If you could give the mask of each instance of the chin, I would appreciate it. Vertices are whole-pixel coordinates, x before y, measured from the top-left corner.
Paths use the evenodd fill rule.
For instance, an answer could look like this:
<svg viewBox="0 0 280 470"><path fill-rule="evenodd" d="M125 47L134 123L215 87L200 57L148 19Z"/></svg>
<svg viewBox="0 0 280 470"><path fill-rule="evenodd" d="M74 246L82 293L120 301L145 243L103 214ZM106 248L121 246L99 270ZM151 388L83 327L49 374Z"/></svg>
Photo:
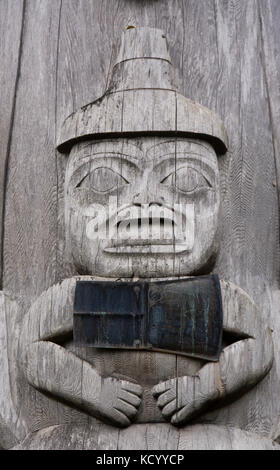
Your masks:
<svg viewBox="0 0 280 470"><path fill-rule="evenodd" d="M185 256L173 254L158 255L137 255L111 254L104 252L92 262L75 263L77 273L81 275L88 275L100 277L115 278L166 278L182 276L190 276L207 274L211 273L215 265L217 253L210 249L209 252L198 260L195 260L193 254L189 253ZM88 261L91 258L87 257Z"/></svg>

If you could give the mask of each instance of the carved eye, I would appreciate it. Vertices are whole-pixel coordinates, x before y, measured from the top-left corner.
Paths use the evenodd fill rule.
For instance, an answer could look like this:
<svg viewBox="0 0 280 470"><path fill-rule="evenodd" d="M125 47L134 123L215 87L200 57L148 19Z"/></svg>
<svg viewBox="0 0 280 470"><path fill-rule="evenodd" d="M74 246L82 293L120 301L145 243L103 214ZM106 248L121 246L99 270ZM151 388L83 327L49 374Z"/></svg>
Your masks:
<svg viewBox="0 0 280 470"><path fill-rule="evenodd" d="M175 187L181 191L187 193L191 193L198 189L203 188L208 188L212 187L208 180L200 173L194 169L189 167L184 167L186 168L182 168L171 174L162 180L161 183L173 187Z"/></svg>
<svg viewBox="0 0 280 470"><path fill-rule="evenodd" d="M97 168L86 176L83 179L78 185L77 187L88 189L91 189L98 192L105 192L110 191L114 189L118 186L121 186L129 183L126 179L111 169L104 167Z"/></svg>

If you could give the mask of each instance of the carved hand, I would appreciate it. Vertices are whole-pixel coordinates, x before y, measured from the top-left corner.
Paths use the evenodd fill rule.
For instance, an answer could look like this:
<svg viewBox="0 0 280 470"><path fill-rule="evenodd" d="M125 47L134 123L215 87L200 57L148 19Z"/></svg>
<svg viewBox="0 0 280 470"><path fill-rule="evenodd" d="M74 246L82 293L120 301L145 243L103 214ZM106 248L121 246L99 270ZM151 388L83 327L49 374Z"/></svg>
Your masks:
<svg viewBox="0 0 280 470"><path fill-rule="evenodd" d="M121 426L127 426L131 424L131 422L137 413L140 402L141 404L142 389L139 385L130 382L109 377L105 379L101 379L100 400L97 408L102 417L107 418L112 423Z"/></svg>
<svg viewBox="0 0 280 470"><path fill-rule="evenodd" d="M202 411L205 406L211 401L216 399L219 395L217 388L208 382L208 387L203 387L203 383L199 376L186 376L173 379L157 384L152 390L153 395L157 400L157 405L161 410L163 417L175 425L183 424L192 418L197 414Z"/></svg>

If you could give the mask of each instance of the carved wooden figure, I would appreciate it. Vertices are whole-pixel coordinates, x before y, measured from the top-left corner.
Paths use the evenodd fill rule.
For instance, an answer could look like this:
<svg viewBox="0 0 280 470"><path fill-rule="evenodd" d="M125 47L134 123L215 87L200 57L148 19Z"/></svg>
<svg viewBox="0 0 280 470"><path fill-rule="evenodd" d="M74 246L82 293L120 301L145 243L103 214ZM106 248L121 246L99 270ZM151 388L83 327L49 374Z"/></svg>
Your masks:
<svg viewBox="0 0 280 470"><path fill-rule="evenodd" d="M221 239L220 157L226 153L229 145L226 130L221 120L208 109L181 95L174 86L173 71L164 32L159 29L132 27L124 32L106 92L102 97L69 116L63 124L58 140L58 150L67 155L64 195L65 236L67 261L75 275L43 292L32 304L22 321L19 334L19 344L14 345L13 354L18 385L16 392L21 404L17 448L27 449L38 448L144 449L241 448L277 448L269 438L232 426L225 413L216 420L219 410L238 400L264 378L272 367L274 356L271 328L263 321L261 312L247 293L232 282L220 280L223 315L223 337L222 350L217 361L185 354L178 351L162 351L137 345L130 348L84 347L73 339L73 316L77 283L84 281L126 283L137 286L139 282L157 286L161 281L171 281L170 290L178 282L193 278L199 281L214 272ZM4 300L6 310L19 307ZM42 402L49 404L44 413L39 412ZM11 406L11 419L17 415Z"/></svg>

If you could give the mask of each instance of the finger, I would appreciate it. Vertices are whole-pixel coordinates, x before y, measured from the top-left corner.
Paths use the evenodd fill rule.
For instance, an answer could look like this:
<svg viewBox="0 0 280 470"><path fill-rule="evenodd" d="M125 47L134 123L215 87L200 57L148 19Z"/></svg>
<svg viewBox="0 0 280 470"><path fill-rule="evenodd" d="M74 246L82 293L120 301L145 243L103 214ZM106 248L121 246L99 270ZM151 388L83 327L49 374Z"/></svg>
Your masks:
<svg viewBox="0 0 280 470"><path fill-rule="evenodd" d="M117 409L113 408L112 411L110 418L115 424L122 427L126 427L130 425L131 423L131 422L127 416L124 413Z"/></svg>
<svg viewBox="0 0 280 470"><path fill-rule="evenodd" d="M162 393L159 397L157 401L157 404L159 408L163 408L165 406L169 403L176 398L176 391L173 389L171 389L166 392Z"/></svg>
<svg viewBox="0 0 280 470"><path fill-rule="evenodd" d="M116 404L113 408L125 414L128 418L132 418L136 415L137 411L137 409L132 405L126 402L121 399L118 399Z"/></svg>
<svg viewBox="0 0 280 470"><path fill-rule="evenodd" d="M188 419L190 419L193 413L193 409L192 409L189 407L183 407L182 409L178 411L172 416L171 423L175 425L177 424L181 424L182 423Z"/></svg>
<svg viewBox="0 0 280 470"><path fill-rule="evenodd" d="M152 388L152 393L154 397L156 397L161 394L167 391L171 388L172 388L172 381L164 381L166 382L162 382L156 385Z"/></svg>
<svg viewBox="0 0 280 470"><path fill-rule="evenodd" d="M165 418L169 418L176 410L176 398L169 403L162 409L162 414Z"/></svg>
<svg viewBox="0 0 280 470"><path fill-rule="evenodd" d="M118 395L119 398L128 403L138 408L139 407L141 402L141 398L134 394L125 390L121 390Z"/></svg>
<svg viewBox="0 0 280 470"><path fill-rule="evenodd" d="M122 389L136 395L140 397L142 396L142 388L140 385L130 382L126 381L122 381Z"/></svg>

